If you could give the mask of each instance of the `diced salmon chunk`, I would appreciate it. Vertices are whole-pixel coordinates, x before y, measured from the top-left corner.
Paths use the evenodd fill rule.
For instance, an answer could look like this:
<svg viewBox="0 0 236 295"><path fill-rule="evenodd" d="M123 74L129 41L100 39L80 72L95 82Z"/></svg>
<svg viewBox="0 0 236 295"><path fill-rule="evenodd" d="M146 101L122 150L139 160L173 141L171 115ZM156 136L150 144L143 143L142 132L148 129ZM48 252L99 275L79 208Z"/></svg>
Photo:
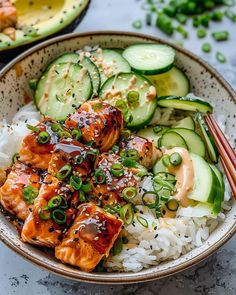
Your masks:
<svg viewBox="0 0 236 295"><path fill-rule="evenodd" d="M12 168L10 173L8 174L7 179L3 186L0 189L0 200L2 205L6 210L15 215L21 220L25 220L30 213L30 210L32 210L32 204L26 202L23 195L23 189L31 185L34 188L39 189L40 186L39 181L39 176L30 168L25 165L20 163L16 163Z"/></svg>
<svg viewBox="0 0 236 295"><path fill-rule="evenodd" d="M24 223L21 235L23 241L26 242L37 245L50 247L54 247L59 244L61 239L63 230L69 225L71 221L75 216L76 209L77 203L77 195L71 192L68 187L63 184L56 178L50 175L47 175L40 189L38 197L35 200L33 210L28 217ZM56 196L61 196L68 202L68 208L64 210L67 216L65 224L61 225L56 224L51 218L45 220L40 217L40 211L47 206L50 199ZM44 215L49 214L48 210L46 210Z"/></svg>
<svg viewBox="0 0 236 295"><path fill-rule="evenodd" d="M55 256L64 263L70 264L79 267L81 270L89 272L93 270L102 258L108 256L109 252L113 245L121 230L123 222L114 216L106 212L102 209L91 203L81 204L76 218L73 224L67 233L61 244L55 248Z"/></svg>

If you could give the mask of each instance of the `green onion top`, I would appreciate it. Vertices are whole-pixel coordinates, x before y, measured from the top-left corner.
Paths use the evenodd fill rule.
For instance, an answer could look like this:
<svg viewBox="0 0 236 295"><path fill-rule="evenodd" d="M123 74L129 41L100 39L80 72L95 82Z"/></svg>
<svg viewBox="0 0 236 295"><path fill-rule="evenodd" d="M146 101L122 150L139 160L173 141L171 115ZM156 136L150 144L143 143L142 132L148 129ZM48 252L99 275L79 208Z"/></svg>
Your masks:
<svg viewBox="0 0 236 295"><path fill-rule="evenodd" d="M98 170L97 168L94 175L95 177L95 182L98 184L102 184L106 182L106 176L102 170L103 169L98 168Z"/></svg>
<svg viewBox="0 0 236 295"><path fill-rule="evenodd" d="M66 218L66 213L61 209L56 209L52 211L50 215L51 218L56 224L61 225L65 224L66 222L67 216Z"/></svg>
<svg viewBox="0 0 236 295"><path fill-rule="evenodd" d="M77 140L77 141L81 139L82 135L82 133L80 129L73 129L71 133L72 137L76 140Z"/></svg>
<svg viewBox="0 0 236 295"><path fill-rule="evenodd" d="M82 180L78 177L74 175L73 174L70 178L70 182L69 182L71 187L75 190L79 190L81 188L82 184Z"/></svg>
<svg viewBox="0 0 236 295"><path fill-rule="evenodd" d="M128 107L125 101L126 100L120 99L116 101L115 106L118 110L120 110L123 114L127 112L128 111Z"/></svg>
<svg viewBox="0 0 236 295"><path fill-rule="evenodd" d="M50 219L51 218L50 215L50 211L49 211L47 206L40 208L38 212L40 219L45 221Z"/></svg>
<svg viewBox="0 0 236 295"><path fill-rule="evenodd" d="M26 126L28 129L37 133L41 130L40 129L36 127L29 124L26 124Z"/></svg>
<svg viewBox="0 0 236 295"><path fill-rule="evenodd" d="M129 158L135 161L138 161L140 157L139 154L139 152L135 149L126 149L128 150L123 150L120 154L120 156L125 158Z"/></svg>
<svg viewBox="0 0 236 295"><path fill-rule="evenodd" d="M78 165L82 164L84 160L84 157L81 155L77 155L75 158L75 163Z"/></svg>
<svg viewBox="0 0 236 295"><path fill-rule="evenodd" d="M126 225L130 225L133 221L134 217L134 214L133 209L131 204L127 204L122 207L121 208L119 212L120 214L120 218L123 220Z"/></svg>
<svg viewBox="0 0 236 295"><path fill-rule="evenodd" d="M180 154L176 152L175 152L171 154L169 160L171 165L175 166L179 166L182 162L182 158Z"/></svg>
<svg viewBox="0 0 236 295"><path fill-rule="evenodd" d="M112 174L116 177L120 177L124 175L124 169L122 165L123 164L117 163L116 163L112 165L110 169L111 174Z"/></svg>
<svg viewBox="0 0 236 295"><path fill-rule="evenodd" d="M155 208L157 205L159 201L159 199L158 194L154 191L147 191L143 194L142 199L142 201L144 205L151 209Z"/></svg>
<svg viewBox="0 0 236 295"><path fill-rule="evenodd" d="M48 202L47 207L49 210L50 210L54 208L55 208L59 207L62 201L62 197L59 195L57 196L52 197Z"/></svg>
<svg viewBox="0 0 236 295"><path fill-rule="evenodd" d="M23 197L26 203L29 204L33 204L35 199L38 195L39 194L39 190L30 185L29 185L23 188Z"/></svg>
<svg viewBox="0 0 236 295"><path fill-rule="evenodd" d="M143 226L143 227L148 228L148 221L144 218L141 216L140 215L136 216L137 221Z"/></svg>
<svg viewBox="0 0 236 295"><path fill-rule="evenodd" d="M128 92L127 95L127 100L129 105L135 107L139 104L139 96L140 96L138 91L132 90Z"/></svg>
<svg viewBox="0 0 236 295"><path fill-rule="evenodd" d="M69 165L68 164L64 165L56 174L56 177L61 180L62 180L69 176L69 175L72 171L72 167Z"/></svg>
<svg viewBox="0 0 236 295"><path fill-rule="evenodd" d="M43 131L39 133L37 138L39 143L41 144L45 144L49 142L50 140L50 135L47 131Z"/></svg>
<svg viewBox="0 0 236 295"><path fill-rule="evenodd" d="M138 188L136 187L127 187L123 189L122 192L122 197L127 201L131 200L132 199L137 196L138 192Z"/></svg>

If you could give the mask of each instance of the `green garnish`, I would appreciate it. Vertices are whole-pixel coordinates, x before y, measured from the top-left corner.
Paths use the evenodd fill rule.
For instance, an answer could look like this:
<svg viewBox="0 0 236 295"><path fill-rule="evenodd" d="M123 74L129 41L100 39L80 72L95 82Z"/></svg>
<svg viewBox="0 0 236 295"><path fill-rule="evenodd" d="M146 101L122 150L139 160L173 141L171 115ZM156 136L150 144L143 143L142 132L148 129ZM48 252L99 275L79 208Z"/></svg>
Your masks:
<svg viewBox="0 0 236 295"><path fill-rule="evenodd" d="M65 178L69 176L69 175L72 171L72 167L69 165L68 164L64 165L56 174L56 177L60 180L64 180Z"/></svg>
<svg viewBox="0 0 236 295"><path fill-rule="evenodd" d="M147 191L143 194L142 199L142 201L144 205L151 209L155 208L158 202L159 202L159 198L157 193L154 191Z"/></svg>
<svg viewBox="0 0 236 295"><path fill-rule="evenodd" d="M73 129L71 133L72 137L76 140L79 141L77 140L81 139L82 135L82 133L80 129Z"/></svg>
<svg viewBox="0 0 236 295"><path fill-rule="evenodd" d="M137 20L132 23L134 24L132 24L135 29L141 29L142 27L142 21L141 20Z"/></svg>
<svg viewBox="0 0 236 295"><path fill-rule="evenodd" d="M116 101L115 106L115 107L123 113L126 113L128 111L128 107L126 101L122 99L120 99Z"/></svg>
<svg viewBox="0 0 236 295"><path fill-rule="evenodd" d="M79 198L80 202L86 202L86 200L85 193L82 191L80 191L79 194Z"/></svg>
<svg viewBox="0 0 236 295"><path fill-rule="evenodd" d="M127 187L123 189L122 192L122 197L127 201L131 200L132 199L137 196L138 192L138 188L136 187Z"/></svg>
<svg viewBox="0 0 236 295"><path fill-rule="evenodd" d="M75 158L75 162L78 166L79 165L84 161L84 157L81 155L77 155Z"/></svg>
<svg viewBox="0 0 236 295"><path fill-rule="evenodd" d="M168 155L164 155L162 158L162 162L165 167L169 167L170 165L170 156Z"/></svg>
<svg viewBox="0 0 236 295"><path fill-rule="evenodd" d="M169 160L171 165L175 166L179 166L182 162L182 158L180 154L176 152L175 151L172 155L171 153Z"/></svg>
<svg viewBox="0 0 236 295"><path fill-rule="evenodd" d="M160 126L155 126L153 129L153 130L154 133L158 133L162 131L163 128Z"/></svg>
<svg viewBox="0 0 236 295"><path fill-rule="evenodd" d="M211 15L211 19L214 21L222 21L222 20L224 16L223 12L219 11L214 11Z"/></svg>
<svg viewBox="0 0 236 295"><path fill-rule="evenodd" d="M13 165L14 164L18 161L18 160L20 157L19 153L15 153L12 158Z"/></svg>
<svg viewBox="0 0 236 295"><path fill-rule="evenodd" d="M70 182L69 183L71 187L75 190L79 190L80 189L82 185L82 181L81 178L74 175L73 174L70 178Z"/></svg>
<svg viewBox="0 0 236 295"><path fill-rule="evenodd" d="M221 52L217 51L216 55L216 59L221 63L225 63L227 61L226 58Z"/></svg>
<svg viewBox="0 0 236 295"><path fill-rule="evenodd" d="M123 242L122 238L118 238L115 242L113 248L112 247L112 252L113 256L115 256L119 254L123 249Z"/></svg>
<svg viewBox="0 0 236 295"><path fill-rule="evenodd" d="M152 18L152 14L151 13L147 13L146 16L146 24L147 26L151 26Z"/></svg>
<svg viewBox="0 0 236 295"><path fill-rule="evenodd" d="M32 90L36 90L38 81L38 79L34 78L36 79L31 79L29 82L29 86Z"/></svg>
<svg viewBox="0 0 236 295"><path fill-rule="evenodd" d="M53 132L57 132L62 129L61 125L57 123L53 123L52 125L51 123L51 129Z"/></svg>
<svg viewBox="0 0 236 295"><path fill-rule="evenodd" d="M51 137L50 138L50 134L46 131L43 131L39 133L37 139L40 144L45 144L49 142Z"/></svg>
<svg viewBox="0 0 236 295"><path fill-rule="evenodd" d="M201 28L200 27L197 31L197 34L198 38L204 38L206 36L206 32L205 29Z"/></svg>
<svg viewBox="0 0 236 295"><path fill-rule="evenodd" d="M30 185L29 185L25 187L24 186L22 193L23 191L23 197L24 199L27 204L33 204L35 199L38 195L39 194L39 190Z"/></svg>
<svg viewBox="0 0 236 295"><path fill-rule="evenodd" d="M82 184L81 189L84 193L88 193L91 189L91 185L88 183L84 183L86 184Z"/></svg>
<svg viewBox="0 0 236 295"><path fill-rule="evenodd" d="M179 25L179 26L176 27L175 30L180 33L183 37L183 38L187 39L188 37L188 33L183 27Z"/></svg>
<svg viewBox="0 0 236 295"><path fill-rule="evenodd" d="M94 173L95 178L95 182L98 184L102 184L106 182L106 176L102 170L102 169L99 168L95 170L95 175Z"/></svg>
<svg viewBox="0 0 236 295"><path fill-rule="evenodd" d="M128 92L127 95L127 100L129 105L135 107L139 104L139 92L134 90L132 90Z"/></svg>
<svg viewBox="0 0 236 295"><path fill-rule="evenodd" d="M137 221L143 226L143 227L148 228L148 221L144 218L141 216L140 215L136 216Z"/></svg>
<svg viewBox="0 0 236 295"><path fill-rule="evenodd" d="M28 129L37 133L41 130L40 129L32 125L28 124L26 124L26 126Z"/></svg>
<svg viewBox="0 0 236 295"><path fill-rule="evenodd" d="M207 53L211 52L212 48L210 43L203 43L202 47L202 51L206 53Z"/></svg>
<svg viewBox="0 0 236 295"><path fill-rule="evenodd" d="M227 31L217 31L219 32L214 32L212 33L212 37L217 41L224 41L228 40L229 34Z"/></svg>
<svg viewBox="0 0 236 295"><path fill-rule="evenodd" d="M160 13L157 15L156 26L160 29L165 33L170 36L172 35L174 31L174 27L172 23L172 19L167 15L164 13Z"/></svg>
<svg viewBox="0 0 236 295"><path fill-rule="evenodd" d="M228 9L227 10L226 9L224 13L225 15L225 16L233 22L236 22L236 15L232 10Z"/></svg>
<svg viewBox="0 0 236 295"><path fill-rule="evenodd" d="M138 161L140 157L139 154L139 152L135 149L130 149L126 150L123 150L120 154L120 156L125 158L129 158L135 161Z"/></svg>
<svg viewBox="0 0 236 295"><path fill-rule="evenodd" d="M111 174L112 174L116 177L120 177L124 175L124 169L122 165L123 164L117 163L116 163L112 165L110 169Z"/></svg>
<svg viewBox="0 0 236 295"><path fill-rule="evenodd" d="M50 215L50 211L49 211L47 206L43 207L38 210L38 212L40 219L44 220L45 221L49 220L51 218Z"/></svg>
<svg viewBox="0 0 236 295"><path fill-rule="evenodd" d="M178 210L179 204L179 202L175 199L171 199L166 203L166 207L169 208L167 209L174 212Z"/></svg>
<svg viewBox="0 0 236 295"><path fill-rule="evenodd" d="M47 207L49 210L59 207L62 201L62 197L59 195L60 196L55 196L51 198L48 202Z"/></svg>
<svg viewBox="0 0 236 295"><path fill-rule="evenodd" d="M66 221L67 217L65 212L61 209L56 209L52 211L50 215L51 218L56 224L61 225L66 223Z"/></svg>
<svg viewBox="0 0 236 295"><path fill-rule="evenodd" d="M126 225L130 225L133 222L134 216L133 208L131 204L127 204L125 205L119 210L120 216L120 217L124 222Z"/></svg>

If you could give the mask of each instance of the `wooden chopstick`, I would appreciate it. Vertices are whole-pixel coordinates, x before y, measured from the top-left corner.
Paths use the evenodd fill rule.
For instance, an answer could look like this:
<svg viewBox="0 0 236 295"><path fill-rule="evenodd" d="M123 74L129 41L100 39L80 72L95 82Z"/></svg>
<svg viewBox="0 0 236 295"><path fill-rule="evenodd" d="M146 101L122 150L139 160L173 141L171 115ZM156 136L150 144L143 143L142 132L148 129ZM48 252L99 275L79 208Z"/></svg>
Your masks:
<svg viewBox="0 0 236 295"><path fill-rule="evenodd" d="M221 158L222 165L224 169L225 173L230 185L233 194L236 199L236 154L218 125L214 118L212 114L208 113L205 118L207 124L216 145L220 154Z"/></svg>

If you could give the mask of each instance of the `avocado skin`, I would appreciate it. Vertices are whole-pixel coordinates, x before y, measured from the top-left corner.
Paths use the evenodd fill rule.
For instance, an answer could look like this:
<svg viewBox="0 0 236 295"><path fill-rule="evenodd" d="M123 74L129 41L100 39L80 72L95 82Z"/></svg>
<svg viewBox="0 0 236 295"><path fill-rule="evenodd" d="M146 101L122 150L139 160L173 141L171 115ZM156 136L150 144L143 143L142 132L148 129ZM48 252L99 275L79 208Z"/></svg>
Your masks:
<svg viewBox="0 0 236 295"><path fill-rule="evenodd" d="M21 45L15 48L9 49L4 50L0 52L0 62L4 65L6 64L19 55L28 49L42 42L54 37L65 34L73 32L78 25L82 20L86 14L88 9L91 2L91 0L89 0L88 4L76 19L74 19L71 23L61 30L55 33L39 40L29 43L30 44Z"/></svg>

